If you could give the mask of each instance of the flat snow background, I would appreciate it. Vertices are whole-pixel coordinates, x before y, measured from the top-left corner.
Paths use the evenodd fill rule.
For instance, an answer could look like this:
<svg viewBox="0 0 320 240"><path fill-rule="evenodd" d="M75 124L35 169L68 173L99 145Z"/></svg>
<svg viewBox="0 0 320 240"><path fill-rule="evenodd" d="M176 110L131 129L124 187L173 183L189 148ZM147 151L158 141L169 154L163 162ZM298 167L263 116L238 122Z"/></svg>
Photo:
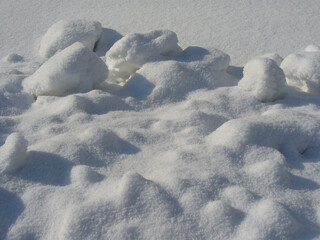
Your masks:
<svg viewBox="0 0 320 240"><path fill-rule="evenodd" d="M320 239L320 94L302 92L284 84L284 76L279 64L265 57L248 62L254 57L270 52L277 52L283 57L301 51L310 44L320 45L320 1L303 1L128 1L122 0L100 1L51 1L25 0L9 1L0 0L0 219L0 239L20 240L47 239L253 239ZM127 34L148 32L159 29L169 29L176 33L183 51L179 56L157 56L150 62L144 58L137 65L139 69L122 89L113 94L100 90L90 90L98 85L107 71L102 61L112 42ZM64 18L78 18L101 22L104 33L110 33L109 38L100 40L96 55L77 43L46 61L38 55L40 40L51 25ZM319 53L307 53L313 60L301 62L303 77L313 74L312 86L319 92L318 69ZM131 46L118 44L121 51ZM229 59L233 65L241 67L228 67ZM36 101L26 91L38 97ZM293 65L287 61L289 72ZM100 84L104 90L111 86ZM156 56L162 51L153 49ZM132 56L132 64L138 59ZM243 65L246 69L242 78ZM49 94L60 96L41 96Z"/></svg>
<svg viewBox="0 0 320 240"><path fill-rule="evenodd" d="M41 1L35 0L28 0L6 1L2 0L0 4L0 57L6 56L13 49L23 55L33 56L39 43L40 39L51 25L64 18L82 18L100 21L104 27L113 29L124 35L137 32L147 32L158 29L168 29L176 32L183 48L193 45L204 47L213 46L230 54L233 65L243 65L251 58L267 52L278 52L281 56L285 56L299 49L305 48L307 44L318 44L320 37L320 32L317 27L320 21L320 16L319 12L320 4L319 0L297 1L284 0L254 1L249 0L243 1L233 0L195 1L191 0L177 1L164 0L160 1L148 1L112 0L104 1L94 0L90 1L86 0L59 0L55 1L45 0Z"/></svg>

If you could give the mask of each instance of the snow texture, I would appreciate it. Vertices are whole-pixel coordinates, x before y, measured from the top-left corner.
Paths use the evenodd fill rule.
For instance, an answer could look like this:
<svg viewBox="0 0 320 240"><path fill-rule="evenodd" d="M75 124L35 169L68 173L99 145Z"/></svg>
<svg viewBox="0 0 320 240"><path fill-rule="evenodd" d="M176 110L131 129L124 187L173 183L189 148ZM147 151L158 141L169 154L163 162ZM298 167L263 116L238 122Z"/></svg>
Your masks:
<svg viewBox="0 0 320 240"><path fill-rule="evenodd" d="M252 92L253 95L260 101L265 102L274 101L282 97L285 85L285 76L282 70L275 61L268 57L261 57L253 59L246 64L244 68L243 74L243 78L239 81L238 85L241 89Z"/></svg>
<svg viewBox="0 0 320 240"><path fill-rule="evenodd" d="M11 133L7 138L3 146L1 146L0 151L0 157L1 155L0 164L0 171L3 173L12 173L22 168L26 163L26 159L27 149L28 143L23 136L18 133Z"/></svg>
<svg viewBox="0 0 320 240"><path fill-rule="evenodd" d="M130 34L117 41L106 54L106 62L110 70L111 82L113 77L116 79L112 81L118 81L122 82L126 80L144 64L148 61L163 56L167 57L170 56L174 56L180 53L181 49L178 45L178 40L177 36L174 32L167 30L158 30L143 34L134 33L136 34Z"/></svg>
<svg viewBox="0 0 320 240"><path fill-rule="evenodd" d="M102 33L102 29L101 24L97 21L89 21L82 19L78 19L72 20L66 19L58 22L54 24L48 29L46 33L41 40L39 51L41 56L46 58L50 58L57 53L68 47L76 42L81 42L85 46L91 50L93 50L95 45L99 39Z"/></svg>
<svg viewBox="0 0 320 240"><path fill-rule="evenodd" d="M320 54L319 47L313 46L308 46L305 51L300 52L291 54L284 59L281 66L286 76L287 82L288 84L296 87L301 89L302 91L314 93L320 93Z"/></svg>
<svg viewBox="0 0 320 240"><path fill-rule="evenodd" d="M100 83L106 79L108 75L108 71L107 67L103 61L86 47L80 43L76 42L51 58L46 62L32 75L23 81L23 86L26 91L34 96L47 95L52 95L61 96L77 92L87 92L97 87Z"/></svg>

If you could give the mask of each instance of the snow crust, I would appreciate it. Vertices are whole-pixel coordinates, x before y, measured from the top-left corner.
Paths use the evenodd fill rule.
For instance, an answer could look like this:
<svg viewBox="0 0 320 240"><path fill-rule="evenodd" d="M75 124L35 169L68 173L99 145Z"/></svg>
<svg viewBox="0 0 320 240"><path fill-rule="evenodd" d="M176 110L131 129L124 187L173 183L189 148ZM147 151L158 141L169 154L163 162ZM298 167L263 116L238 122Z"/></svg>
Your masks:
<svg viewBox="0 0 320 240"><path fill-rule="evenodd" d="M95 88L108 77L108 69L104 62L86 47L79 42L76 42L45 62L34 74L24 80L22 85L27 92L35 96L46 95L53 95L60 96L78 92L86 92Z"/></svg>
<svg viewBox="0 0 320 240"><path fill-rule="evenodd" d="M289 56L284 60L276 53L265 54L248 62L244 68L231 65L235 48L251 53L241 60L250 58L257 50L246 41L258 40L261 33L267 40L270 33L276 46L275 30L282 32L290 45L293 40L276 18L271 17L269 7L289 11L301 7L301 15L294 23L311 22L318 17L317 7L302 2L272 1L267 6L260 2L236 4L237 10L225 15L226 2L215 1L214 6L222 12L216 19L230 19L219 27L226 33L225 42L229 42L229 28L236 32L239 39L228 45L228 54L213 47L186 46L183 50L177 45L177 35L170 31L156 31L148 34L130 34L121 39L116 30L103 28L103 41L99 41L97 53L77 42L58 52L47 61L35 54L31 59L21 53L22 61L8 61L5 57L0 65L0 239L220 239L318 239L320 222L320 179L319 175L320 127L319 94L301 91L285 84L285 75L281 69ZM208 44L213 45L219 32L212 34L205 30L216 25L216 21L208 22L214 11L202 16L213 4L187 1L189 14L179 14L186 25L175 24L184 31L183 26L192 26L199 20L203 29L187 31L178 38L186 43L188 39L209 39ZM122 0L113 5L112 12L121 7L121 17L128 21L123 26L134 32L155 29L156 19L143 16L143 24L151 29L139 28L138 20L144 9L155 9L152 13L157 15L163 3L146 3L127 12L127 7L136 5ZM105 51L113 52L118 49L121 57L112 56L127 67L127 56L132 57L128 64L133 68L121 67L126 77L109 76L105 62ZM106 27L118 26L105 5L102 9L107 13L98 15L102 2L91 3L80 11L75 3L72 10L78 9L77 15L92 13L92 17L100 16ZM246 29L259 29L250 33L250 40L241 40L242 32L237 27L239 22L245 23ZM300 53L311 61L318 52L317 46L310 46ZM166 22L179 22L177 15L169 15L174 2L166 2ZM265 19L257 18L249 28L248 22L263 8ZM0 11L7 10L16 2L3 2ZM249 18L239 18L231 26L229 20L239 13ZM57 2L48 3L54 13L59 12ZM258 41L264 52L273 51L262 42ZM173 49L175 54L163 55L162 49ZM41 30L33 30L29 27L30 32L40 36ZM265 20L270 20L272 31L266 27ZM32 7L22 11L28 17ZM297 75L297 81L305 81L304 76ZM299 42L306 37L299 31ZM10 47L9 52L18 52L15 47ZM173 11L186 10L186 5ZM134 18L129 14L139 9ZM316 30L306 27L315 36ZM285 13L280 17L289 21ZM259 24L266 29L262 34ZM44 19L46 25L53 20ZM108 38L107 32L116 34ZM4 21L8 15L0 15ZM156 40L156 32L162 40ZM135 36L129 41L127 36Z"/></svg>
<svg viewBox="0 0 320 240"><path fill-rule="evenodd" d="M135 34L130 34L117 41L106 54L106 62L110 70L111 82L114 77L116 82L122 82L126 80L135 72L143 66L146 62L158 57L163 56L167 57L170 56L174 56L180 53L181 49L178 45L178 40L177 36L174 32L167 30L158 30L143 34L133 33Z"/></svg>
<svg viewBox="0 0 320 240"><path fill-rule="evenodd" d="M308 46L305 51L300 52L291 54L285 58L280 67L284 70L288 84L294 86L303 90L304 91L314 93L320 93L320 52L319 47L313 46Z"/></svg>
<svg viewBox="0 0 320 240"><path fill-rule="evenodd" d="M66 48L70 46L76 42L81 42L85 46L91 50L93 50L95 45L99 39L102 33L101 23L97 21L89 21L82 19L74 19L72 20L68 19L64 19L54 24L50 27L42 38L39 49L40 54L42 57L49 58Z"/></svg>
<svg viewBox="0 0 320 240"><path fill-rule="evenodd" d="M243 74L243 78L239 81L238 86L242 89L247 91L251 91L254 96L260 101L266 102L275 100L280 98L283 94L284 89L286 80L285 81L285 76L281 68L279 68L278 63L282 60L276 55L272 55L271 57L267 56L253 59L246 64L244 68ZM278 62L275 61L270 58L275 58Z"/></svg>

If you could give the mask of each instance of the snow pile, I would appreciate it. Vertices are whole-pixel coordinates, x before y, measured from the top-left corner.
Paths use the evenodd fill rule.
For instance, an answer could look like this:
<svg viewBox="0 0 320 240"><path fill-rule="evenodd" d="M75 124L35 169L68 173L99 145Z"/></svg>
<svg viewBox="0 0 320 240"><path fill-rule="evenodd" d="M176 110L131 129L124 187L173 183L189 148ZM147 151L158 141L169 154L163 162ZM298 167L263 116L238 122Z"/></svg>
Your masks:
<svg viewBox="0 0 320 240"><path fill-rule="evenodd" d="M303 91L314 93L320 93L320 52L319 47L310 45L303 51L296 53L290 55L285 58L281 64L281 68L282 68L286 76L287 82L288 84L299 88Z"/></svg>
<svg viewBox="0 0 320 240"><path fill-rule="evenodd" d="M91 50L93 50L96 43L99 39L102 33L102 28L100 23L96 21L89 21L82 19L78 19L76 20L62 20L54 24L48 29L46 33L43 37L41 41L39 51L41 55L46 58L49 58L58 52L61 51L76 42L80 42Z"/></svg>
<svg viewBox="0 0 320 240"><path fill-rule="evenodd" d="M147 63L131 77L121 90L121 94L143 100L145 105L161 104L170 102L174 102L183 100L189 92L202 88L207 88L211 89L223 86L230 86L235 84L232 77L226 72L229 65L230 59L229 55L217 49L213 49L209 50L197 47L189 47L183 51L177 59L178 60L158 61Z"/></svg>
<svg viewBox="0 0 320 240"><path fill-rule="evenodd" d="M253 59L246 64L244 68L243 74L243 78L239 81L238 86L242 89L247 91L251 91L254 96L260 101L266 102L273 101L279 99L283 95L283 91L285 86L285 76L283 72L279 67L275 61L266 57L261 57ZM278 61L279 58L275 55Z"/></svg>
<svg viewBox="0 0 320 240"><path fill-rule="evenodd" d="M81 92L87 92L97 87L100 83L106 79L108 75L108 71L107 67L103 61L86 47L80 43L76 42L51 58L46 62L32 75L23 81L23 86L26 91L35 96L46 95L54 95L59 96L66 95L70 93Z"/></svg>
<svg viewBox="0 0 320 240"><path fill-rule="evenodd" d="M135 72L144 64L148 61L161 56L174 56L180 53L181 49L178 45L178 40L177 36L174 32L167 30L158 30L143 34L137 34L139 33L130 34L117 41L106 54L106 62L110 71L110 81L117 82L124 82Z"/></svg>
<svg viewBox="0 0 320 240"><path fill-rule="evenodd" d="M28 143L23 136L18 133L12 133L12 134L8 136L6 140L4 145L0 147L0 172L11 173L12 173L22 168L26 163L26 159L27 149Z"/></svg>

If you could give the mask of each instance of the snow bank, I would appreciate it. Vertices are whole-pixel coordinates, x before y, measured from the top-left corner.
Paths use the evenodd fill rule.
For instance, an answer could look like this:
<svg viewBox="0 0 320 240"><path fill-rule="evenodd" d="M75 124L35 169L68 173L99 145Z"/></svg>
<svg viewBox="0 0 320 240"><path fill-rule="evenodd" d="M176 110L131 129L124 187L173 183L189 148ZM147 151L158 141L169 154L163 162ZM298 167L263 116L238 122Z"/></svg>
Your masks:
<svg viewBox="0 0 320 240"><path fill-rule="evenodd" d="M251 91L254 96L260 101L266 102L273 101L278 99L282 96L285 85L285 76L282 70L278 66L276 62L268 58L262 57L253 59L246 64L244 68L243 77L239 82L238 85L242 90Z"/></svg>
<svg viewBox="0 0 320 240"><path fill-rule="evenodd" d="M23 136L18 133L12 133L12 134L8 136L6 140L4 145L0 148L0 172L12 173L18 170L23 167L26 163L26 156L28 143Z"/></svg>
<svg viewBox="0 0 320 240"><path fill-rule="evenodd" d="M58 52L66 48L76 42L80 42L91 50L93 50L95 44L99 39L102 33L102 28L100 23L96 21L89 21L81 19L73 20L65 20L67 19L59 21L51 26L43 37L41 41L39 51L41 55L46 58L49 58Z"/></svg>
<svg viewBox="0 0 320 240"><path fill-rule="evenodd" d="M98 86L98 84L105 80L108 75L108 70L104 62L97 56L81 43L77 42L55 55L46 62L32 75L23 81L23 86L26 91L35 96L44 95L54 95L59 96L66 95L70 93L81 92L87 92Z"/></svg>
<svg viewBox="0 0 320 240"><path fill-rule="evenodd" d="M130 34L117 41L106 54L106 62L110 70L110 75L111 80L116 81L124 82L145 63L149 60L162 56L173 56L178 54L181 52L181 48L178 45L178 40L177 36L174 32L167 30L158 30L143 34L137 34L139 33Z"/></svg>
<svg viewBox="0 0 320 240"><path fill-rule="evenodd" d="M287 82L288 84L299 88L303 91L314 93L320 93L320 52L316 46L308 46L305 51L300 52L292 54L286 57L281 64L281 68L282 68L286 76Z"/></svg>

